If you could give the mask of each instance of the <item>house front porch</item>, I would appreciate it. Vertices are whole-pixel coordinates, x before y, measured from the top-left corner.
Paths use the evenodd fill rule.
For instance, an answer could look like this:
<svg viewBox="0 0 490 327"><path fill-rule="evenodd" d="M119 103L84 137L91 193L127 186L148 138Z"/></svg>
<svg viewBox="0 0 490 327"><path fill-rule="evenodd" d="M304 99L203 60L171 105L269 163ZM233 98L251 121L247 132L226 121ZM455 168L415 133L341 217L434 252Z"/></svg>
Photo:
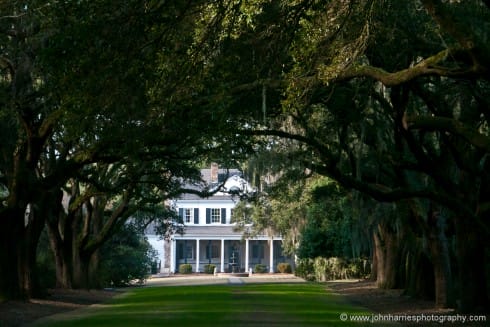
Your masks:
<svg viewBox="0 0 490 327"><path fill-rule="evenodd" d="M255 267L259 264L264 266L267 272L274 273L276 269L277 264L281 262L290 262L283 254L282 247L282 240L278 239L264 237L255 239L227 238L201 238L175 237L170 241L169 248L170 256L169 260L170 266L170 271L174 273L178 272L180 264L191 264L195 273L205 272L205 266L210 264L216 266L216 272L223 273L233 273L255 271Z"/></svg>

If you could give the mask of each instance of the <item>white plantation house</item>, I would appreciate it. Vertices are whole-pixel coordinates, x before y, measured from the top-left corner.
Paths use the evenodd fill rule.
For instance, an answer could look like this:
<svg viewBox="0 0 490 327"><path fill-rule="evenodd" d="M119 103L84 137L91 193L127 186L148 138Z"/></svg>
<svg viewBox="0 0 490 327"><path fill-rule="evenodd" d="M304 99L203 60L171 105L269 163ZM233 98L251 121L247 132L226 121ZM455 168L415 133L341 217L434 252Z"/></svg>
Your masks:
<svg viewBox="0 0 490 327"><path fill-rule="evenodd" d="M220 169L216 164L212 164L210 169L201 169L202 179L209 185L218 185L224 183L224 187L218 192L207 198L202 198L194 194L184 194L178 198L173 200L173 205L178 212L184 223L184 234L173 234L169 240L159 240L159 236L147 232L147 237L155 249L159 252L161 272L177 273L180 265L185 263L193 265L193 272L203 272L205 264L213 264L219 272L248 272L258 264L264 265L270 273L274 272L278 263L288 261L282 254L282 237L275 235L260 235L253 238L244 238L242 232L234 230L235 224L231 222L231 218L233 210L239 200L236 194L250 191L250 186L242 177L238 170L228 170Z"/></svg>

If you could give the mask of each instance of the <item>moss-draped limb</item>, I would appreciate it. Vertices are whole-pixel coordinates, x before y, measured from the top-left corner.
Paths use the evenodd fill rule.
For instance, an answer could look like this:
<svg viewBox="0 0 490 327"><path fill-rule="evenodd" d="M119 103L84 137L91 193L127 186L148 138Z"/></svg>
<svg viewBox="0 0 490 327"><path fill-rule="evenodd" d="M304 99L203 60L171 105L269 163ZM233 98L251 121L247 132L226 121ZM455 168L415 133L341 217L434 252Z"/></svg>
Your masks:
<svg viewBox="0 0 490 327"><path fill-rule="evenodd" d="M359 77L369 77L374 79L389 87L403 84L411 81L418 77L429 76L460 77L470 77L482 75L486 73L486 69L476 64L466 68L445 67L440 64L448 57L464 57L465 51L461 49L444 49L436 54L421 61L411 67L395 72L388 72L381 68L368 65L353 65L343 71L335 72L335 68L324 66L319 68L319 75L321 80L329 82L334 81L348 80Z"/></svg>

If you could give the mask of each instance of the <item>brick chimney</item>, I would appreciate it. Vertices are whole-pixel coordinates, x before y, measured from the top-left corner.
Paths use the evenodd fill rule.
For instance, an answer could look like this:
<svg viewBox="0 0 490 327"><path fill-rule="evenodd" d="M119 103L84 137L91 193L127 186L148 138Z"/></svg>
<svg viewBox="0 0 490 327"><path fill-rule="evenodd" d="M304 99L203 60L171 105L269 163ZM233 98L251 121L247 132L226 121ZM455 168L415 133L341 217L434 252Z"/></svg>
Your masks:
<svg viewBox="0 0 490 327"><path fill-rule="evenodd" d="M218 178L219 166L218 164L213 162L212 164L211 162L211 168L210 173L211 183L216 183L218 182Z"/></svg>

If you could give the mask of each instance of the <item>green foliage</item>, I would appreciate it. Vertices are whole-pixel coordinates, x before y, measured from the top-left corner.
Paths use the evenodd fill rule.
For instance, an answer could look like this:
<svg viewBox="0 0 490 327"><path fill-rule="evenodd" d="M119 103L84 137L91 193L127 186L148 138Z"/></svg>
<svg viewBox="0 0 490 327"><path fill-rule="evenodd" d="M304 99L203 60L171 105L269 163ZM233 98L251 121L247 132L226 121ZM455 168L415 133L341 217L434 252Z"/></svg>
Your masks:
<svg viewBox="0 0 490 327"><path fill-rule="evenodd" d="M254 267L254 268L253 272L256 273L266 273L267 271L267 267L263 264L256 264Z"/></svg>
<svg viewBox="0 0 490 327"><path fill-rule="evenodd" d="M216 265L212 264L205 264L204 267L204 273L209 274L213 274L216 267Z"/></svg>
<svg viewBox="0 0 490 327"><path fill-rule="evenodd" d="M208 51L213 51L222 15L231 13L217 10L207 17L211 22L202 20L201 12L209 7L207 0L185 3L181 1L147 2L128 0L124 4L103 0L94 2L86 1L51 2L47 5L39 1L24 3L17 1L0 1L0 135L2 139L2 155L0 161L0 208L1 222L12 221L23 227L27 204L37 209L43 201L39 195L70 187L72 183L69 215L64 215L60 199L45 205L57 211L50 216L52 241L75 245L68 255L55 254L66 266L77 265L78 258L83 257L87 263L107 239L137 210L149 211L163 203L166 196L177 196L181 182L200 180L196 164L214 153L240 155L243 151L243 138L237 146L236 132L229 134L230 127L209 95L213 83L204 82L204 66L212 61ZM115 262L108 260L103 278L124 284L129 277L143 276L143 272L131 272L112 266ZM0 281L10 280L20 266L14 257L0 256ZM14 253L15 249L37 242L30 230L24 243L22 235L4 244L3 252ZM33 225L42 226L48 214L36 212ZM20 294L27 282L21 281L7 292ZM0 294L10 287L6 282L0 282ZM0 229L8 233L15 226L9 223ZM78 287L88 287L85 280L73 282ZM101 201L107 203L93 210L92 203ZM166 232L167 224L159 230L163 236ZM127 254L127 260L137 260L132 254ZM84 274L76 274L66 279L73 279ZM63 249L63 245L58 243L55 249ZM4 199L8 195L12 200Z"/></svg>
<svg viewBox="0 0 490 327"><path fill-rule="evenodd" d="M346 269L345 271L346 264L345 260L339 258L333 257L330 258L316 257L313 264L315 273L315 278L317 281L321 281L341 279L347 279Z"/></svg>
<svg viewBox="0 0 490 327"><path fill-rule="evenodd" d="M348 260L346 269L347 269L346 273L348 277L349 278L368 278L371 273L371 265L372 267L371 261L365 258L355 258Z"/></svg>
<svg viewBox="0 0 490 327"><path fill-rule="evenodd" d="M297 253L298 257L303 258L314 258L320 256L332 257L330 256L348 257L352 257L351 244L353 231L352 220L347 211L342 211L341 198L337 198L338 203L332 200L335 196L331 195L328 201L314 202L310 204L307 213L307 222L302 230L301 239Z"/></svg>
<svg viewBox="0 0 490 327"><path fill-rule="evenodd" d="M274 231L275 229L274 222L270 220L272 207L268 197L261 193L251 195L236 205L233 211L232 222L236 223L235 229L243 231L245 236L249 237L266 232ZM252 224L253 228L251 229L247 227Z"/></svg>
<svg viewBox="0 0 490 327"><path fill-rule="evenodd" d="M191 274L192 272L192 265L190 264L180 264L179 267L179 273L184 274Z"/></svg>
<svg viewBox="0 0 490 327"><path fill-rule="evenodd" d="M299 259L296 265L294 273L295 275L304 279L308 281L314 281L315 279L315 273L312 259Z"/></svg>
<svg viewBox="0 0 490 327"><path fill-rule="evenodd" d="M278 263L277 267L277 271L281 273L292 273L292 268L290 264L288 263Z"/></svg>
<svg viewBox="0 0 490 327"><path fill-rule="evenodd" d="M328 258L319 257L312 259L300 259L295 270L295 275L311 281L323 281L339 279L354 278L366 278L370 273L370 262L366 259L359 258L347 260L334 257Z"/></svg>
<svg viewBox="0 0 490 327"><path fill-rule="evenodd" d="M151 271L152 264L156 261L156 254L154 250L144 237L143 233L139 231L131 225L126 224L101 248L100 269L99 275L101 284L105 286L126 286L135 280L141 282L145 280Z"/></svg>
<svg viewBox="0 0 490 327"><path fill-rule="evenodd" d="M447 208L458 217L449 223L456 231L458 252L478 248L487 253L489 245L480 234L488 235L487 211L474 210L488 201L477 194L488 194L490 178L487 158L489 150L489 90L488 65L490 54L488 38L490 13L488 1L357 1L343 1L307 2L283 2L280 10L272 10L256 16L257 22L267 18L274 27L280 26L292 38L284 46L272 45L278 58L285 58L280 82L284 83L281 113L268 122L258 135L270 135L267 151L277 156L268 163L284 160L283 167L271 173L266 164L263 175L269 178L287 175L291 157L304 164L304 169L334 178L346 188L356 190L342 206L346 211L336 218L331 206L315 202L297 206L304 209L295 222L288 216L303 199L286 202L287 195L281 198L279 210L292 228L284 235L292 250L301 235L300 256L312 258L319 256L355 257L369 254L370 235L385 218L369 211L372 207L357 191L383 202L409 201L412 213L397 213L397 218L389 218L397 234L408 233L413 227L425 239L433 236L435 226L424 222L427 212L419 214L413 203L422 198ZM470 260L471 256L458 255L457 271L474 270L481 276L486 273L481 260ZM298 18L293 31L287 29L289 20L272 20L274 13L291 19ZM270 33L259 34L259 41L279 39L271 26ZM486 297L468 293L464 298L481 298L485 307ZM457 234L458 230L474 230L475 235ZM474 292L478 287L460 289L461 294ZM440 264L442 259L431 253L433 264ZM291 142L278 140L277 136L289 138ZM272 219L270 223L275 228L281 225ZM243 30L244 39L248 41L248 30ZM274 199L268 199L275 213ZM327 261L317 263L326 269ZM487 283L480 277L481 288ZM285 50L289 56L281 56Z"/></svg>
<svg viewBox="0 0 490 327"><path fill-rule="evenodd" d="M327 258L323 257L317 257L313 259L309 258L305 259L300 259L295 270L295 275L304 278L305 280L322 282L330 280L357 278L365 278L369 276L370 272L370 264L369 260L361 258L349 259L345 259L334 257Z"/></svg>

